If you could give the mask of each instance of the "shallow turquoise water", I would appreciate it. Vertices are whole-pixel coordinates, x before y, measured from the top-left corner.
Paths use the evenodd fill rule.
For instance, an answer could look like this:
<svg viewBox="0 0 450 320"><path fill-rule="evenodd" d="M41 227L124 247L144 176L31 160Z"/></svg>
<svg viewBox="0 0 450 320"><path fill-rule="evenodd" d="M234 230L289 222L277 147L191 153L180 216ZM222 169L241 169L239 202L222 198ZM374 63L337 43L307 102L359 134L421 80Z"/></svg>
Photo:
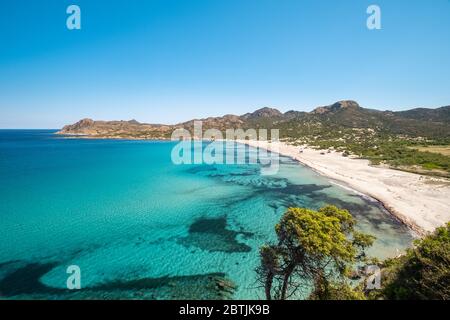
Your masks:
<svg viewBox="0 0 450 320"><path fill-rule="evenodd" d="M172 142L127 141L68 139L55 136L48 130L0 130L0 294L7 298L150 298L159 299L182 298L216 298L217 282L224 277L238 285L226 298L252 299L264 296L261 290L256 288L254 270L258 263L258 248L265 242L275 240L273 228L288 205L316 208L328 203L347 208L357 217L361 229L379 237L370 253L381 258L394 255L411 244L412 237L409 231L376 204L332 183L288 158L283 157L279 173L273 176L261 176L259 165L174 165L171 161ZM71 296L64 291L67 277L66 267L74 264L81 267L83 290Z"/></svg>

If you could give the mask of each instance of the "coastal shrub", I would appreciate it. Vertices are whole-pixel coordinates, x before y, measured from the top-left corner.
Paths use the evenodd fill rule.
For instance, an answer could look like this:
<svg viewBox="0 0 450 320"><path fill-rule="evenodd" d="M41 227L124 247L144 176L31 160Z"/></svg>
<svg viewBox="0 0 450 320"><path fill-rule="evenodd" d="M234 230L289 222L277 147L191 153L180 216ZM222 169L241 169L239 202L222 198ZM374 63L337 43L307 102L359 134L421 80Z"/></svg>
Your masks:
<svg viewBox="0 0 450 320"><path fill-rule="evenodd" d="M349 271L356 263L366 261L365 249L373 244L374 237L356 232L355 227L356 222L348 211L334 206L325 206L317 211L303 208L289 208L275 227L275 231L278 239L277 243L264 245L260 251L260 265L257 269L258 279L265 291L267 300L276 299L282 300L298 296L298 292L303 292L313 286L312 298L322 298L333 297L330 293L339 291L339 288L350 288L347 282Z"/></svg>
<svg viewBox="0 0 450 320"><path fill-rule="evenodd" d="M314 289L310 295L308 299L311 300L368 300L361 284L353 288L349 283L341 281L331 281L329 282L323 279L322 279L314 284Z"/></svg>
<svg viewBox="0 0 450 320"><path fill-rule="evenodd" d="M436 229L434 233L420 240L416 241L414 247L408 250L405 255L394 259L386 260L383 265L382 291L376 298L407 300L405 299L426 300L430 299L437 300L446 300L450 299L450 222L444 226Z"/></svg>

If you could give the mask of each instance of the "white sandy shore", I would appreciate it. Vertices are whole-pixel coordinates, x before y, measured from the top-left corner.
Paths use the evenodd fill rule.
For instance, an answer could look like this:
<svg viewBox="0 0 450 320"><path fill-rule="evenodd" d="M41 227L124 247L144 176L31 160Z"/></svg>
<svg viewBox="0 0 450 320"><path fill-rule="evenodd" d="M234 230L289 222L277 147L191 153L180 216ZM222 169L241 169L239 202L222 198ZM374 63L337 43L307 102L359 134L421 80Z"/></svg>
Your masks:
<svg viewBox="0 0 450 320"><path fill-rule="evenodd" d="M381 167L371 166L367 160L344 157L338 152L328 153L303 146L294 146L283 142L245 141L240 140L239 142L273 151L285 156L295 159L319 173L373 198L381 202L387 210L418 233L422 235L432 231L450 220L450 183L447 179L430 177Z"/></svg>

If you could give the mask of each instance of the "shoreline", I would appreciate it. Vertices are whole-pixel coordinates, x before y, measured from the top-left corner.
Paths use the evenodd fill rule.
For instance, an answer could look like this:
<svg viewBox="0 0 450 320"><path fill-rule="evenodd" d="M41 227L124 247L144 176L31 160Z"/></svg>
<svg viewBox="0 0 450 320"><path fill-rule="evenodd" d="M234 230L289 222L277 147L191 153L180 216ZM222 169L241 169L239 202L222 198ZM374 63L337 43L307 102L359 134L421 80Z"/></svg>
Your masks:
<svg viewBox="0 0 450 320"><path fill-rule="evenodd" d="M272 150L272 151L289 158L306 167L314 172L319 175L327 179L333 184L350 191L365 199L375 203L377 206L391 216L400 223L406 226L412 232L415 237L419 236L423 236L427 233L415 224L401 218L393 209L388 207L384 202L369 194L365 192L359 190L355 188L346 182L338 180L329 176L318 170L314 167L309 165L294 157L288 154L284 154ZM238 142L256 148L253 144L247 143L243 141ZM265 147L259 146L261 148Z"/></svg>
<svg viewBox="0 0 450 320"><path fill-rule="evenodd" d="M329 153L313 149L309 146L296 146L281 142L273 142L249 140L238 140L237 142L254 147L261 148L289 157L295 160L342 187L350 189L374 200L390 214L417 234L423 236L450 220L450 203L446 200L450 198L450 182L442 178L430 177L383 167L377 167L370 165L369 160L344 157L338 152L333 151Z"/></svg>
<svg viewBox="0 0 450 320"><path fill-rule="evenodd" d="M55 132L54 135L61 138L71 139L102 140L119 140L142 141L172 141L171 139L163 137L155 138L141 137L119 136L108 136L83 134L69 133L63 133Z"/></svg>
<svg viewBox="0 0 450 320"><path fill-rule="evenodd" d="M403 216L396 212L393 208L389 206L381 200L372 195L363 192L358 190L344 182L335 179L327 176L311 167L303 163L296 159L294 160L307 167L313 171L321 176L326 178L332 183L340 187L348 190L356 194L362 198L372 202L387 214L394 218L397 222L407 227L414 237L415 238L419 238L425 236L428 232L423 229L414 223L408 220L403 218Z"/></svg>

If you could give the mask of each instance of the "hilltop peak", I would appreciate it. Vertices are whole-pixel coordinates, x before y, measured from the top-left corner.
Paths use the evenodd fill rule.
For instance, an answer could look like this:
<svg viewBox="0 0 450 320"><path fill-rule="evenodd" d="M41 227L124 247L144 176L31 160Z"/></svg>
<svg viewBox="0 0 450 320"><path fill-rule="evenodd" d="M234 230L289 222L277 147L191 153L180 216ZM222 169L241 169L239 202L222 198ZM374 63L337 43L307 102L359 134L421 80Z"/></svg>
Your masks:
<svg viewBox="0 0 450 320"><path fill-rule="evenodd" d="M263 107L251 113L248 113L242 116L245 119L259 118L264 117L264 118L282 116L283 114L278 110L274 108L264 107Z"/></svg>
<svg viewBox="0 0 450 320"><path fill-rule="evenodd" d="M81 129L92 126L95 122L95 121L89 118L85 118L81 120L80 120L74 124L69 127L72 127L74 129Z"/></svg>
<svg viewBox="0 0 450 320"><path fill-rule="evenodd" d="M82 123L93 123L94 121L93 119L89 118L83 118L85 119L81 119L81 120L77 122L81 124Z"/></svg>
<svg viewBox="0 0 450 320"><path fill-rule="evenodd" d="M133 124L137 125L141 124L141 123L134 119L128 121L129 124Z"/></svg>
<svg viewBox="0 0 450 320"><path fill-rule="evenodd" d="M335 103L331 105L327 106L318 107L311 112L314 114L322 114L330 112L333 112L344 109L355 109L360 108L359 104L355 101L351 100L343 100Z"/></svg>

